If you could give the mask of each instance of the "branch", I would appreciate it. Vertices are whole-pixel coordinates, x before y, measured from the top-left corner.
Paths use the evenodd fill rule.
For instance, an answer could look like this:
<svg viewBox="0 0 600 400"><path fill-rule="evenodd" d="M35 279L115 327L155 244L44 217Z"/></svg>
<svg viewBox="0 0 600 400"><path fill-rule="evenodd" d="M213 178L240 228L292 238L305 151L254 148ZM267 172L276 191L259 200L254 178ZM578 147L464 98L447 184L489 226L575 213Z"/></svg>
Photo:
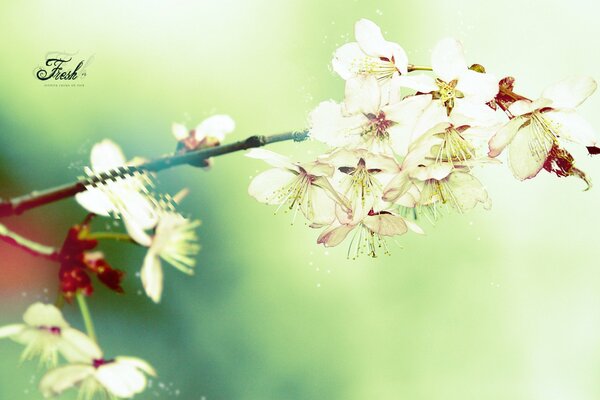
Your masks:
<svg viewBox="0 0 600 400"><path fill-rule="evenodd" d="M0 224L0 239L11 245L21 249L32 255L41 257L55 261L57 261L59 256L59 251L52 247L46 246L30 240L11 231L4 225Z"/></svg>
<svg viewBox="0 0 600 400"><path fill-rule="evenodd" d="M22 214L28 210L71 197L78 193L85 191L86 187L111 181L145 171L156 172L171 168L176 166L203 161L209 158L252 148L260 147L274 143L292 140L298 142L306 140L308 136L308 131L299 131L267 136L252 136L240 141L225 145L197 150L181 154L172 154L158 158L137 166L124 166L111 171L80 179L76 182L25 195L0 202L0 217Z"/></svg>

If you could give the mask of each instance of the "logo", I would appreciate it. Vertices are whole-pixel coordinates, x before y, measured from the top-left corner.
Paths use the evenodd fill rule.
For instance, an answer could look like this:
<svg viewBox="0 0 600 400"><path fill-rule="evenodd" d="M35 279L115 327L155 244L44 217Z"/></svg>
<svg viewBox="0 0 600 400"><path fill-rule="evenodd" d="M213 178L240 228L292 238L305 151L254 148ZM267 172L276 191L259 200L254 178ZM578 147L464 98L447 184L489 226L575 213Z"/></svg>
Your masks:
<svg viewBox="0 0 600 400"><path fill-rule="evenodd" d="M55 52L50 52L46 54L45 61L42 66L38 66L34 71L34 74L37 79L44 82L44 86L56 86L67 87L84 86L84 81L87 76L87 68L93 59L93 56L87 59L80 58L77 53Z"/></svg>

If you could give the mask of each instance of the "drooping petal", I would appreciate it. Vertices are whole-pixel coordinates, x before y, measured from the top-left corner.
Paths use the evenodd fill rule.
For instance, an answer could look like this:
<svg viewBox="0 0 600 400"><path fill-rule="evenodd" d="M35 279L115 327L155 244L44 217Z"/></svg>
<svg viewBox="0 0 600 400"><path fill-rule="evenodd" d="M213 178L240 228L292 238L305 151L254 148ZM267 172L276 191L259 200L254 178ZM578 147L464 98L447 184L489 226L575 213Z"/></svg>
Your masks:
<svg viewBox="0 0 600 400"><path fill-rule="evenodd" d="M111 140L106 139L92 146L90 161L91 159L91 167L95 173L105 172L115 168L117 168L126 164L126 159L120 147Z"/></svg>
<svg viewBox="0 0 600 400"><path fill-rule="evenodd" d="M362 222L371 231L384 236L390 236L401 235L407 232L408 228L403 217L391 214L379 214L365 217Z"/></svg>
<svg viewBox="0 0 600 400"><path fill-rule="evenodd" d="M478 203L482 203L487 209L491 204L487 192L479 180L469 173L461 171L454 171L448 178L447 183L451 189L453 201L449 202L460 212L465 212L475 207Z"/></svg>
<svg viewBox="0 0 600 400"><path fill-rule="evenodd" d="M22 324L12 324L1 327L0 328L0 338L10 337L11 336L16 335L23 331L26 327L26 325Z"/></svg>
<svg viewBox="0 0 600 400"><path fill-rule="evenodd" d="M336 204L334 201L326 191L320 187L311 184L308 189L308 194L306 203L301 208L302 211L306 218L313 224L324 226L332 224L335 219L335 210Z"/></svg>
<svg viewBox="0 0 600 400"><path fill-rule="evenodd" d="M371 75L361 75L347 80L345 87L345 98L344 105L346 114L354 114L358 113L371 114L377 114L380 105L381 93L379 85L375 76Z"/></svg>
<svg viewBox="0 0 600 400"><path fill-rule="evenodd" d="M71 363L84 363L89 361L89 360L102 358L102 351L94 341L82 332L72 328L67 328L62 330L61 335L62 339L58 345L58 349L65 359Z"/></svg>
<svg viewBox="0 0 600 400"><path fill-rule="evenodd" d="M432 52L431 58L433 71L445 82L449 82L460 77L468 67L464 55L463 45L457 40L453 38L445 38L437 43Z"/></svg>
<svg viewBox="0 0 600 400"><path fill-rule="evenodd" d="M488 155L491 157L497 157L508 145L513 139L523 124L527 120L522 117L516 117L503 126L489 141L489 151Z"/></svg>
<svg viewBox="0 0 600 400"><path fill-rule="evenodd" d="M593 126L585 119L574 110L563 110L559 111L551 111L542 114L544 118L550 119L552 126L560 137L587 147L592 147L597 145L597 134Z"/></svg>
<svg viewBox="0 0 600 400"><path fill-rule="evenodd" d="M156 303L160 302L163 288L163 272L160 259L153 251L148 251L145 257L143 265L140 274L143 286L147 295Z"/></svg>
<svg viewBox="0 0 600 400"><path fill-rule="evenodd" d="M37 302L28 307L22 318L26 324L33 327L38 327L42 326L49 327L67 328L69 325L64 318L60 310L55 306L51 304L46 304L39 302Z"/></svg>
<svg viewBox="0 0 600 400"><path fill-rule="evenodd" d="M340 244L355 227L354 225L339 225L330 227L323 231L317 240L317 244L322 244L326 247L334 247Z"/></svg>
<svg viewBox="0 0 600 400"><path fill-rule="evenodd" d="M395 201L407 193L413 184L409 177L408 173L405 171L401 171L400 173L396 174L383 190L383 201L393 202Z"/></svg>
<svg viewBox="0 0 600 400"><path fill-rule="evenodd" d="M280 204L285 201L286 192L285 188L289 185L299 176L286 169L274 168L263 172L256 176L251 182L248 189L248 193L253 197L260 202L268 204Z"/></svg>
<svg viewBox="0 0 600 400"><path fill-rule="evenodd" d="M254 148L245 153L246 157L262 160L273 167L280 168L288 169L297 171L298 167L291 162L289 158L279 154L267 149L258 148Z"/></svg>
<svg viewBox="0 0 600 400"><path fill-rule="evenodd" d="M68 389L77 385L87 378L91 377L94 373L94 367L86 364L76 364L72 365L68 365L56 368L49 371L42 377L39 387L44 397L50 397L58 395Z"/></svg>
<svg viewBox="0 0 600 400"><path fill-rule="evenodd" d="M520 180L530 179L536 176L542 168L547 157L553 145L553 139L548 135L541 135L536 127L535 123L532 122L520 129L508 146L509 156L509 165L515 177Z"/></svg>
<svg viewBox="0 0 600 400"><path fill-rule="evenodd" d="M235 128L235 121L228 115L223 115L219 114L210 117L201 122L195 129L196 140L200 141L206 137L211 137L216 139L221 142L224 140L226 134L233 132Z"/></svg>
<svg viewBox="0 0 600 400"><path fill-rule="evenodd" d="M585 101L597 88L597 84L595 80L588 76L578 76L569 78L552 85L545 89L542 94L542 98L550 99L552 103L551 107L558 109L567 108L575 108Z"/></svg>
<svg viewBox="0 0 600 400"><path fill-rule="evenodd" d="M348 43L338 48L334 54L332 61L332 67L335 72L339 74L342 79L347 80L357 75L357 67L364 63L365 58L367 57L356 42L351 43Z"/></svg>

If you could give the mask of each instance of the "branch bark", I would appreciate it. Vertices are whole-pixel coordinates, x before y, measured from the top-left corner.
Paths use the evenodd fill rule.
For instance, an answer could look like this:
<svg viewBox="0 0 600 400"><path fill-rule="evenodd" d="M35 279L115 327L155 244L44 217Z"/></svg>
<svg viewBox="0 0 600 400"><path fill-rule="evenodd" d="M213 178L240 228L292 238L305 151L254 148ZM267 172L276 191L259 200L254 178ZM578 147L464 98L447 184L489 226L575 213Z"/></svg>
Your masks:
<svg viewBox="0 0 600 400"><path fill-rule="evenodd" d="M42 257L56 262L59 258L59 250L55 248L37 243L15 233L10 230L4 225L0 224L0 239L11 245L21 249L32 255Z"/></svg>

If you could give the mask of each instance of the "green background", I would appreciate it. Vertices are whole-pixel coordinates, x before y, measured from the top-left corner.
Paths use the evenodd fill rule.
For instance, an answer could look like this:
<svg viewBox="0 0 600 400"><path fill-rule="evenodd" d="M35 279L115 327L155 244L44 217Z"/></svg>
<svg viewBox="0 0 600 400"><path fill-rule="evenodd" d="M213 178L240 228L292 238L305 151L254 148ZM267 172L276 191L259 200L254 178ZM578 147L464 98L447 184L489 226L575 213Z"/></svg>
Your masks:
<svg viewBox="0 0 600 400"><path fill-rule="evenodd" d="M492 210L447 216L434 227L426 225L427 236L407 235L389 242L393 255L347 261L345 245L327 250L315 244L318 233L300 223L290 226L291 216L256 202L246 194L249 181L267 166L238 154L218 158L210 172L187 167L159 174L159 188L173 192L187 186L191 191L181 210L203 221L199 234L203 249L197 260L197 274L191 279L167 266L164 300L157 306L143 295L137 274L144 252L125 244L104 246L111 263L128 271L125 297L99 289L90 302L100 341L107 355L135 355L150 361L160 374L141 399L178 398L193 400L273 399L580 400L600 398L600 349L599 188L583 193L583 182L542 174L533 181L518 183L504 165L478 172L495 202ZM442 37L453 35L464 42L469 62L484 64L491 73L516 76L519 92L535 99L545 86L570 75L585 74L600 78L598 7L594 1L276 1L36 1L25 0L0 2L0 196L8 197L72 180L81 173L93 143L109 137L122 145L127 155L153 157L173 150L170 126L174 120L192 126L213 113L229 113L238 123L231 141L253 134L273 134L306 127L307 113L323 99L341 100L344 84L328 67L335 47L353 39L353 22L366 16L380 25L388 39L402 44L414 64L429 64L429 50ZM0 244L0 325L18 321L27 305L38 300L54 301L56 266ZM67 228L86 214L70 199L3 222L15 230L46 244L59 245ZM33 361L17 367L21 346L0 340L0 399L41 399L35 387L42 373ZM76 57L92 58L83 87L46 87L32 75L49 51L79 52ZM323 148L315 143L273 145L272 149L307 161ZM578 166L600 183L600 161L575 148ZM581 107L583 115L600 128L600 96L594 96ZM66 310L72 324L82 327L75 306Z"/></svg>

